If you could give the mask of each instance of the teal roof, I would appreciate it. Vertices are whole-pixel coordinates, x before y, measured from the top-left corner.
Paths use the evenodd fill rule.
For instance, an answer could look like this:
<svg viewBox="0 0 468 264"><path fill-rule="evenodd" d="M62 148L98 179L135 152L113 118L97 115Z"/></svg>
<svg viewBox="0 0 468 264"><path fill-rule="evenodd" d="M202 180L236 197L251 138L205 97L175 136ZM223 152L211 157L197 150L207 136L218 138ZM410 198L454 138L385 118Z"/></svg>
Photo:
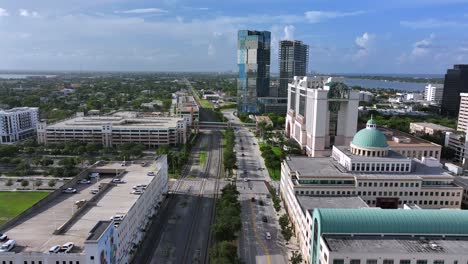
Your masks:
<svg viewBox="0 0 468 264"><path fill-rule="evenodd" d="M440 210L418 209L414 210L392 209L315 209L313 215L321 224L321 234L330 234L426 234L449 235L468 235L468 211L462 210Z"/></svg>
<svg viewBox="0 0 468 264"><path fill-rule="evenodd" d="M352 144L359 147L368 148L384 148L388 147L387 140L385 136L382 132L377 129L373 128L365 128L356 133L354 137L353 136ZM369 119L368 123L369 125L369 122L374 121Z"/></svg>
<svg viewBox="0 0 468 264"><path fill-rule="evenodd" d="M377 124L374 119L371 119L367 121L367 126L372 125L376 126Z"/></svg>

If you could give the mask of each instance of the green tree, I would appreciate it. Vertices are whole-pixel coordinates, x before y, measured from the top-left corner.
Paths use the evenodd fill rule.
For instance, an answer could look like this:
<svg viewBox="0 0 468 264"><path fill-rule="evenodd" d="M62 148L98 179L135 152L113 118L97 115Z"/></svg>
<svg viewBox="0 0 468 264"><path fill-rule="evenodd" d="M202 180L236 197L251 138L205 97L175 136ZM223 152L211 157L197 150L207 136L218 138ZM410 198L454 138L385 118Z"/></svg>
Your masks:
<svg viewBox="0 0 468 264"><path fill-rule="evenodd" d="M298 251L294 251L293 250L292 255L289 260L291 264L300 264L304 261L303 260L301 253L297 252Z"/></svg>
<svg viewBox="0 0 468 264"><path fill-rule="evenodd" d="M233 242L227 241L221 241L213 246L213 247L210 251L210 257L211 263L222 264L240 264L241 262L238 257L237 254L237 248Z"/></svg>
<svg viewBox="0 0 468 264"><path fill-rule="evenodd" d="M4 184L8 187L9 187L13 185L14 183L12 179L8 179L6 183Z"/></svg>
<svg viewBox="0 0 468 264"><path fill-rule="evenodd" d="M52 188L56 185L56 180L52 179L48 181L48 186Z"/></svg>
<svg viewBox="0 0 468 264"><path fill-rule="evenodd" d="M42 180L38 179L34 181L36 182L33 184L37 187L43 186L41 185L43 184Z"/></svg>
<svg viewBox="0 0 468 264"><path fill-rule="evenodd" d="M27 188L25 187L29 186L29 181L25 179L21 181L21 185L23 188Z"/></svg>

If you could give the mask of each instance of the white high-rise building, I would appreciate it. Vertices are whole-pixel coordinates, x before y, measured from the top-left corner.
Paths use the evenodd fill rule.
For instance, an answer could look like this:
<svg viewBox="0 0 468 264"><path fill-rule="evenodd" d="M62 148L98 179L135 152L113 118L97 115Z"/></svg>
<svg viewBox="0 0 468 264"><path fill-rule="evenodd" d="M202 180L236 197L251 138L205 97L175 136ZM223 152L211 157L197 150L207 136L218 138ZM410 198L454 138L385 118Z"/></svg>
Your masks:
<svg viewBox="0 0 468 264"><path fill-rule="evenodd" d="M34 136L36 132L36 128L38 121L38 107L19 107L6 110L0 109L0 144L10 144Z"/></svg>
<svg viewBox="0 0 468 264"><path fill-rule="evenodd" d="M348 145L356 132L357 126L359 98L359 91L352 90L342 83L342 79L322 76L308 77L303 77L295 76L293 82L288 85L288 110L286 118L286 135L296 141L305 150L306 154L312 157L330 155L333 145Z"/></svg>
<svg viewBox="0 0 468 264"><path fill-rule="evenodd" d="M440 104L442 100L443 92L444 87L443 84L428 84L425 88L424 98L426 101L433 102Z"/></svg>

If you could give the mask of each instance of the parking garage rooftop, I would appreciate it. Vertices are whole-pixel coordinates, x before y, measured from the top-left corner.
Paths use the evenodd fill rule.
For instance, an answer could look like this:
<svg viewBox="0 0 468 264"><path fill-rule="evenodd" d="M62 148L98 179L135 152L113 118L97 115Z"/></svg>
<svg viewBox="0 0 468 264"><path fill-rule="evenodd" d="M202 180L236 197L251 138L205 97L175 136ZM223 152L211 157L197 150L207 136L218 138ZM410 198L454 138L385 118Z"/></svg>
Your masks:
<svg viewBox="0 0 468 264"><path fill-rule="evenodd" d="M98 199L95 205L88 204L88 208L79 215L71 226L62 234L58 235L54 235L54 231L71 219L72 214L77 210L75 202L79 200L85 199L89 201L93 196L90 191L94 189L98 189L99 184L104 183L110 183L115 175L115 173L101 173L101 177L92 180L91 184L78 184L72 187L77 189L77 193L74 194L62 193L48 204L38 209L39 211L26 219L21 221L15 226L6 230L5 233L12 239L16 240L17 245L13 251L18 253L21 252L47 252L49 248L55 245L62 245L68 242L72 242L76 245L70 253L80 253L84 248L84 243L92 234L97 223L101 221L107 221L116 214L126 214L137 200L140 196L131 193L134 185L143 184L147 185L155 178L147 175L149 171L157 172L162 166L157 163L161 162L157 160L151 163L147 167L140 164L132 164L124 167L119 163L113 163L94 168L103 171L107 170L111 172L126 169L121 179L126 183L116 184L112 184Z"/></svg>

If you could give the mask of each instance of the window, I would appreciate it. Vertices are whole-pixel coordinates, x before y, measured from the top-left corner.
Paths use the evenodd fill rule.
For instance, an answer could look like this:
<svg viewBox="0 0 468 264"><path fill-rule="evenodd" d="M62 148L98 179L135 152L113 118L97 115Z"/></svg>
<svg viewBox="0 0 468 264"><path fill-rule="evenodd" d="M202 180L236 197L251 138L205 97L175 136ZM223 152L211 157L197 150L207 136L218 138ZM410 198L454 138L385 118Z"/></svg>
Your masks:
<svg viewBox="0 0 468 264"><path fill-rule="evenodd" d="M350 264L360 264L360 259L351 259L350 262Z"/></svg>
<svg viewBox="0 0 468 264"><path fill-rule="evenodd" d="M377 264L377 259L367 259L366 264Z"/></svg>
<svg viewBox="0 0 468 264"><path fill-rule="evenodd" d="M333 262L333 264L344 264L344 259L334 259Z"/></svg>
<svg viewBox="0 0 468 264"><path fill-rule="evenodd" d="M383 264L394 264L394 260L392 259L384 259L383 262Z"/></svg>
<svg viewBox="0 0 468 264"><path fill-rule="evenodd" d="M433 264L444 264L444 260L435 260L434 259Z"/></svg>
<svg viewBox="0 0 468 264"><path fill-rule="evenodd" d="M411 260L400 260L400 264L410 264L411 262Z"/></svg>

